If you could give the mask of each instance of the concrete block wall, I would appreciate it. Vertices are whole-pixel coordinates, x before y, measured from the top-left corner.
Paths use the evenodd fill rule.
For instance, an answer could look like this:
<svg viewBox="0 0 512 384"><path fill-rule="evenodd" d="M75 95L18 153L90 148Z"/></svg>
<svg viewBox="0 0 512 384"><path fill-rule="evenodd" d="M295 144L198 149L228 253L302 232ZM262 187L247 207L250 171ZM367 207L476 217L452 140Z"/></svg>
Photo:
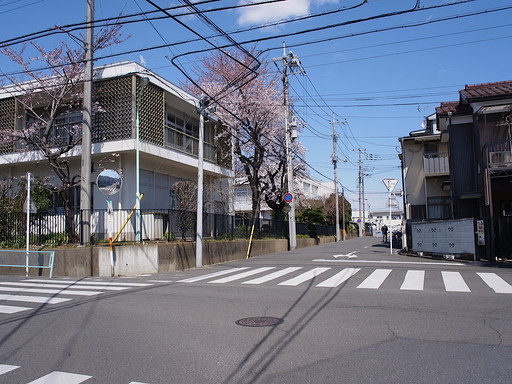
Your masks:
<svg viewBox="0 0 512 384"><path fill-rule="evenodd" d="M150 274L171 272L195 267L195 243L191 242L181 243L170 243L166 242L136 245L118 245L114 247L114 275L119 276L131 276L141 274ZM74 277L79 278L95 276L111 277L111 257L108 245L101 247L65 248L55 249L54 277ZM234 240L232 241L205 241L203 245L203 265L208 265L230 261L243 259L247 257L248 240ZM269 254L284 252L288 251L288 241L284 239L267 239L263 240L255 240L252 245L250 257L254 257ZM333 236L316 239L311 238L303 239L297 239L297 249L335 241ZM13 268L1 267L0 274L25 275L25 270L21 268ZM49 276L49 270L30 269L29 276Z"/></svg>

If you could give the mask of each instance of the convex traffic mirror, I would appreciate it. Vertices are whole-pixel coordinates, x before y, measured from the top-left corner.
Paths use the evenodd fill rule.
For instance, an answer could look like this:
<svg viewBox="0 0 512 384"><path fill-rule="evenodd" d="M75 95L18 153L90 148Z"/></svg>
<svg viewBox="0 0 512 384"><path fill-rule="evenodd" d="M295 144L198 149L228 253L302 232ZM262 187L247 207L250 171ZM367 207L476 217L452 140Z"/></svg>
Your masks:
<svg viewBox="0 0 512 384"><path fill-rule="evenodd" d="M119 173L114 170L110 169L106 169L99 174L97 178L97 185L99 189L103 194L108 195L113 195L117 193L121 190L122 184L122 178Z"/></svg>

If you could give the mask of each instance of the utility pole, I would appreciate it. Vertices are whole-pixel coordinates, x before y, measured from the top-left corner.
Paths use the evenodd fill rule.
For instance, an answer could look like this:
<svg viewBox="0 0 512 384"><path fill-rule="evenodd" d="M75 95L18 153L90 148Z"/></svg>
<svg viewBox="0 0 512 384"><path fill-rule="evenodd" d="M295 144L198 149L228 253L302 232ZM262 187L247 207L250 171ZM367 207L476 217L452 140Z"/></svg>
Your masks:
<svg viewBox="0 0 512 384"><path fill-rule="evenodd" d="M287 166L288 193L293 197L289 203L288 222L289 220L289 246L290 250L294 250L296 247L296 234L295 211L295 200L293 195L294 191L293 168L291 150L292 137L291 132L291 109L289 103L289 84L288 77L289 73L293 73L293 69L298 69L302 74L303 70L298 57L291 50L287 55L285 43L283 41L283 53L282 57L273 59L273 61L282 61L283 64L282 75L284 94L285 120L285 141Z"/></svg>
<svg viewBox="0 0 512 384"><path fill-rule="evenodd" d="M365 218L366 216L366 212L365 205L366 207L365 200L365 175L366 177L364 166L362 169L362 178L361 182L362 192L362 224L364 236L366 236L366 222Z"/></svg>
<svg viewBox="0 0 512 384"><path fill-rule="evenodd" d="M203 180L204 140L204 121L207 113L208 101L205 95L199 101L199 119L198 156L198 164L197 199L196 233L196 268L202 267L202 261L203 251L202 247L203 223L203 193L204 187Z"/></svg>
<svg viewBox="0 0 512 384"><path fill-rule="evenodd" d="M345 240L346 233L345 222L345 198L344 191L344 187L342 184L342 217L343 215L342 224L342 230L343 240Z"/></svg>
<svg viewBox="0 0 512 384"><path fill-rule="evenodd" d="M338 190L337 167L337 163L338 159L337 154L337 139L336 126L337 122L335 118L334 113L331 122L333 130L333 152L331 158L333 163L334 173L334 181L335 189L334 187L335 193L334 191L335 197L335 214L336 236L336 241L339 242L341 237L340 235L339 218L339 201Z"/></svg>
<svg viewBox="0 0 512 384"><path fill-rule="evenodd" d="M87 28L86 32L85 53L84 93L83 108L82 141L81 172L81 191L80 195L81 225L81 242L84 246L90 244L91 234L91 225L90 221L91 213L91 144L92 118L92 96L93 74L93 31L94 9L94 0L87 0L86 22Z"/></svg>
<svg viewBox="0 0 512 384"><path fill-rule="evenodd" d="M197 197L196 233L196 267L202 267L203 261L203 218L204 203L203 199L204 189L204 165L203 167L204 159L204 129L205 121L209 113L215 112L215 105L210 105L211 100L207 97L203 95L199 100L198 104L199 110L199 123L198 146L198 174Z"/></svg>
<svg viewBox="0 0 512 384"><path fill-rule="evenodd" d="M360 215L359 221L360 219L359 226L359 237L363 236L364 217L362 217L363 213L364 185L364 179L362 163L362 153L365 149L357 149L359 155L358 162L359 175L358 179L359 189L359 217Z"/></svg>

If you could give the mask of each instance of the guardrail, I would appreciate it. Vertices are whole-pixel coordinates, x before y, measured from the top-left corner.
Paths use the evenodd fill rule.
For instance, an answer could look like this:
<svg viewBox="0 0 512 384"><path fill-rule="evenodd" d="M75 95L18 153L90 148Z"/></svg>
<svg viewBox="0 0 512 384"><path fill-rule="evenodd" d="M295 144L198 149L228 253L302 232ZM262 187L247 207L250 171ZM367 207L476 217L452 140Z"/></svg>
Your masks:
<svg viewBox="0 0 512 384"><path fill-rule="evenodd" d="M38 251L4 250L0 250L0 267L26 268L27 277L29 268L49 269L49 278L53 278L53 272L55 252L53 251Z"/></svg>

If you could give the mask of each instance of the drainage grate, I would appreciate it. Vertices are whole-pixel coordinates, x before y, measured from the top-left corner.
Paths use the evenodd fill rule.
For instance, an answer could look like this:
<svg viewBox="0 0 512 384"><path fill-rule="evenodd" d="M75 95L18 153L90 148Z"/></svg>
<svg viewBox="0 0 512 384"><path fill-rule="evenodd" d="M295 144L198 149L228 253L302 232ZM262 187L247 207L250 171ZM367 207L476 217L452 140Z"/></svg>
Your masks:
<svg viewBox="0 0 512 384"><path fill-rule="evenodd" d="M247 318L244 318L236 321L235 323L238 325L248 327L266 327L278 325L284 322L284 320L280 318L272 317L251 317Z"/></svg>

